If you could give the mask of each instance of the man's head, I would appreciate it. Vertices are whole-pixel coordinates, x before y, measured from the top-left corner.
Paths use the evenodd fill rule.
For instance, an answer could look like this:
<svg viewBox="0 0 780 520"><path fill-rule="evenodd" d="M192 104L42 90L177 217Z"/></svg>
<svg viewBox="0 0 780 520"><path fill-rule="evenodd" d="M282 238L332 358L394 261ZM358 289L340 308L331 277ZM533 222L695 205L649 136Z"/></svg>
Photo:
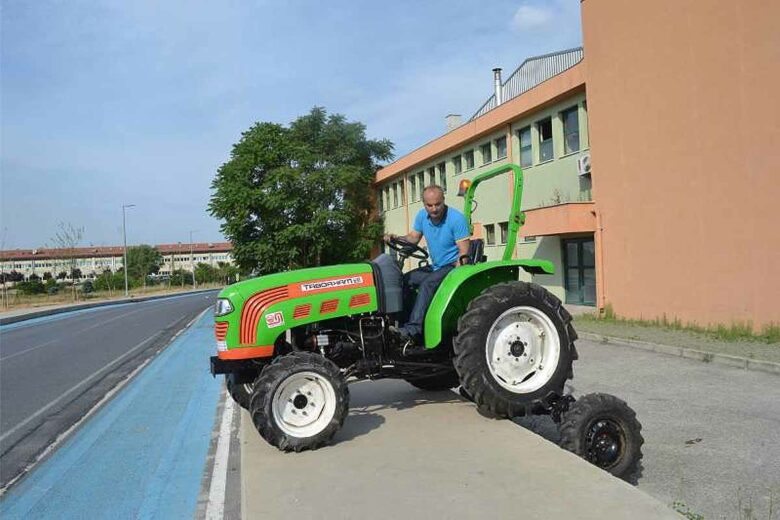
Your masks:
<svg viewBox="0 0 780 520"><path fill-rule="evenodd" d="M438 222L443 217L445 208L443 189L437 185L432 185L425 188L423 192L423 203L426 211L430 219L434 222Z"/></svg>

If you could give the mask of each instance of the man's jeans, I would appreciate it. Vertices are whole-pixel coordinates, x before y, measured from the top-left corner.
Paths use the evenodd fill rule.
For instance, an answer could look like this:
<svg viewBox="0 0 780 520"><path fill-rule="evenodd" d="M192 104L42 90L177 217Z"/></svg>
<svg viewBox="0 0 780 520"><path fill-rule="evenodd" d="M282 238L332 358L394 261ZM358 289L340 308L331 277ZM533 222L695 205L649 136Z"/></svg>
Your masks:
<svg viewBox="0 0 780 520"><path fill-rule="evenodd" d="M432 300L436 290L446 276L454 267L452 266L446 266L434 272L430 266L426 266L407 272L404 276L403 284L404 292L404 303L406 307L412 299L414 287L418 289L417 296L408 321L404 326L407 332L412 335L418 336L422 334L423 325L426 312Z"/></svg>

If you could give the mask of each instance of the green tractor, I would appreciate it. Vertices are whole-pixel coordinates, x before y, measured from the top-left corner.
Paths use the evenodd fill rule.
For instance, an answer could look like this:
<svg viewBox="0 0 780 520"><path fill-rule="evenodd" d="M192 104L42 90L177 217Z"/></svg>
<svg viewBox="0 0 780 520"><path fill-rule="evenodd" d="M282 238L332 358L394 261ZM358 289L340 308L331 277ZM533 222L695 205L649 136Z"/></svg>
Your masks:
<svg viewBox="0 0 780 520"><path fill-rule="evenodd" d="M472 240L469 255L460 258L462 265L450 272L438 288L424 319L424 350L410 357L388 327L403 320L402 267L407 257L426 262L427 250L395 238L388 245L397 255L383 254L369 262L312 268L261 276L223 288L215 305L215 331L219 355L211 357L212 374L225 374L229 393L237 403L248 410L259 433L266 441L284 451L316 449L327 443L341 427L348 413L350 381L398 377L427 392L460 387L461 395L473 401L483 414L500 418L548 414L560 425L562 445L614 474L627 479L635 478L640 464L642 439L635 415L620 399L598 393L577 400L564 393L564 383L573 377L572 365L577 356L572 318L559 299L537 284L518 281L520 269L536 274L553 274L553 264L543 259L511 259L524 215L520 209L523 181L521 168L507 164L461 183L459 195L465 196L464 213L470 225L475 190L481 182L510 171L514 174L514 192L503 260L486 262L481 239Z"/></svg>

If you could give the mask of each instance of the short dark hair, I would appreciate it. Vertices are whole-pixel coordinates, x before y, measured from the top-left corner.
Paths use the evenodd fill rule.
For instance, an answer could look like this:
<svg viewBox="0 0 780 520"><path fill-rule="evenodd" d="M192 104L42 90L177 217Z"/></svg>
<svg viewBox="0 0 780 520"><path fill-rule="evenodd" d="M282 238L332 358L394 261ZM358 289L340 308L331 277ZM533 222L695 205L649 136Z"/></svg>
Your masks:
<svg viewBox="0 0 780 520"><path fill-rule="evenodd" d="M423 189L423 196L426 192L431 191L439 191L443 198L445 194L444 190L441 186L437 185L429 185Z"/></svg>

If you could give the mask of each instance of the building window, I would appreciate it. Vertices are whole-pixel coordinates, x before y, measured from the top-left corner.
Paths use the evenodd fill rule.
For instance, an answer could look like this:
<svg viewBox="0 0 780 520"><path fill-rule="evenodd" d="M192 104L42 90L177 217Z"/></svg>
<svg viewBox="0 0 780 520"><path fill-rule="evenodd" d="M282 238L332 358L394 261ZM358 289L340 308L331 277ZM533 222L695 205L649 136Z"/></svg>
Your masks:
<svg viewBox="0 0 780 520"><path fill-rule="evenodd" d="M411 199L409 199L413 201L417 200L417 194L416 175L412 175L409 177L410 189L410 195Z"/></svg>
<svg viewBox="0 0 780 520"><path fill-rule="evenodd" d="M505 136L499 138L495 141L497 153L497 159L501 159L506 158L507 154L506 138Z"/></svg>
<svg viewBox="0 0 780 520"><path fill-rule="evenodd" d="M435 168L431 166L428 170L428 177L429 181L428 185L436 185L436 177Z"/></svg>
<svg viewBox="0 0 780 520"><path fill-rule="evenodd" d="M486 245L495 245L495 224L488 224L484 226L486 235Z"/></svg>
<svg viewBox="0 0 780 520"><path fill-rule="evenodd" d="M539 162L545 162L553 159L554 157L553 143L552 124L551 118L547 118L537 123L537 128L539 135Z"/></svg>
<svg viewBox="0 0 780 520"><path fill-rule="evenodd" d="M561 116L563 124L564 144L564 153L567 154L573 153L579 151L580 145L578 115L578 108L576 106L561 112Z"/></svg>
<svg viewBox="0 0 780 520"><path fill-rule="evenodd" d="M405 205L406 201L405 196L405 183L401 180L397 183L400 189L400 204L401 206Z"/></svg>
<svg viewBox="0 0 780 520"><path fill-rule="evenodd" d="M508 233L508 222L501 222L500 224L499 222L501 244L505 244L507 243Z"/></svg>
<svg viewBox="0 0 780 520"><path fill-rule="evenodd" d="M391 189L389 184L385 189L385 209L388 210L391 208L391 203L390 205L391 200L390 189Z"/></svg>
<svg viewBox="0 0 780 520"><path fill-rule="evenodd" d="M465 167L466 171L474 168L474 150L470 150L464 153Z"/></svg>
<svg viewBox="0 0 780 520"><path fill-rule="evenodd" d="M518 138L520 150L520 163L521 167L530 167L533 162L532 152L531 127L526 127L518 131Z"/></svg>
<svg viewBox="0 0 780 520"><path fill-rule="evenodd" d="M454 173L456 174L460 174L463 170L462 160L461 155L456 155L452 160L454 168Z"/></svg>
<svg viewBox="0 0 780 520"><path fill-rule="evenodd" d="M523 240L526 243L535 243L537 240L536 236L525 236Z"/></svg>
<svg viewBox="0 0 780 520"><path fill-rule="evenodd" d="M383 190L380 190L377 195L379 208L379 212L382 213L384 212L384 203ZM166 263L170 260L166 258Z"/></svg>
<svg viewBox="0 0 780 520"><path fill-rule="evenodd" d="M397 183L393 183L392 187L393 199L393 208L397 208L398 206L398 192Z"/></svg>
<svg viewBox="0 0 780 520"><path fill-rule="evenodd" d="M437 165L437 168L441 187L446 194L447 191L447 183L445 163L443 162Z"/></svg>
<svg viewBox="0 0 780 520"><path fill-rule="evenodd" d="M492 162L492 152L490 143L487 143L482 145L481 146L482 164L487 164Z"/></svg>

